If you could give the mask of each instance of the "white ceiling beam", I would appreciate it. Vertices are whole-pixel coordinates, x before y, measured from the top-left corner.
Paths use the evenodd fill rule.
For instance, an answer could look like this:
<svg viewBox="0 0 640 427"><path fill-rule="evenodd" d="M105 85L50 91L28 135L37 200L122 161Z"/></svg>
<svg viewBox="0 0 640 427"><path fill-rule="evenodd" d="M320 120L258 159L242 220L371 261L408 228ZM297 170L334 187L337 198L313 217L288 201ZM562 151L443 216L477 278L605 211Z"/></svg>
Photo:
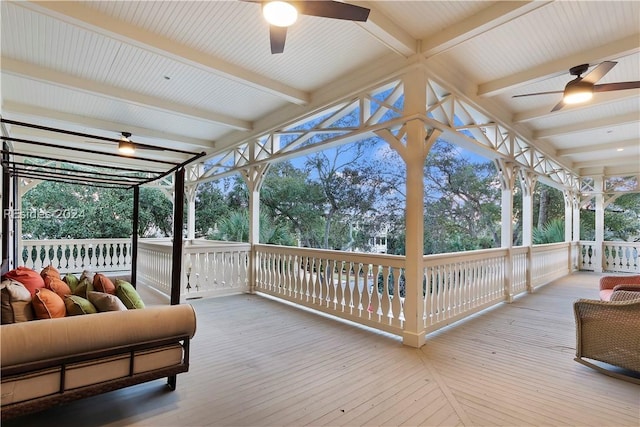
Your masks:
<svg viewBox="0 0 640 427"><path fill-rule="evenodd" d="M640 52L640 45L637 43L640 38L640 32L634 35L597 47L542 64L502 78L480 84L478 87L478 95L484 97L488 97L497 95L509 90L549 78L566 74L570 78L568 70L572 67L583 63L594 64L607 60L612 60Z"/></svg>
<svg viewBox="0 0 640 427"><path fill-rule="evenodd" d="M225 61L208 55L158 34L153 33L117 19L85 6L77 2L45 1L22 1L15 4L55 18L82 28L120 41L124 43L139 47L202 70L257 89L273 95L292 103L303 105L309 102L310 97L308 93Z"/></svg>
<svg viewBox="0 0 640 427"><path fill-rule="evenodd" d="M545 5L551 3L550 1L499 1L470 17L450 26L434 35L428 38L421 40L421 54L428 58L446 51L458 45L474 38L510 21L524 15Z"/></svg>
<svg viewBox="0 0 640 427"><path fill-rule="evenodd" d="M370 13L367 21L356 23L359 25L384 45L396 53L401 55L407 58L417 53L418 42L411 35L398 25L389 19L385 14L380 12L369 2L350 2L370 9Z"/></svg>
<svg viewBox="0 0 640 427"><path fill-rule="evenodd" d="M239 130L252 130L251 122L239 119L225 115L183 105L166 100L97 82L73 76L69 74L26 63L2 56L1 60L2 64L2 72L18 76L36 80L92 94L96 94L104 97L162 111L208 122Z"/></svg>
<svg viewBox="0 0 640 427"><path fill-rule="evenodd" d="M173 141L185 144L184 150L203 149L215 148L215 141L206 140L172 133L155 130L138 126L72 114L10 101L5 101L2 108L6 118L11 118L14 114L21 117L53 120L65 123L71 123L78 126L103 130L106 136L112 134L116 131L124 131L131 132L135 137L150 138L148 139ZM30 121L27 119L19 119L22 121Z"/></svg>
<svg viewBox="0 0 640 427"><path fill-rule="evenodd" d="M633 140L629 140L613 141L601 144L587 145L566 149L561 149L556 151L556 156L569 156L579 154L591 153L598 151L608 151L620 149L626 150L627 149L634 149L636 153L640 153L640 141L631 139Z"/></svg>
<svg viewBox="0 0 640 427"><path fill-rule="evenodd" d="M636 90L627 90L607 92L599 92L594 94L594 98L589 102L581 104L567 105L560 110L555 112L551 112L552 106L561 98L561 94L556 95L558 100L550 102L549 106L514 114L513 119L513 123L521 123L544 118L591 108L611 103L623 101L640 97L640 89Z"/></svg>
<svg viewBox="0 0 640 427"><path fill-rule="evenodd" d="M638 113L628 113L630 114L612 117L607 117L597 120L593 120L588 122L584 122L563 126L541 130L534 132L533 138L536 139L552 138L552 137L574 133L585 132L598 129L634 123L638 123Z"/></svg>
<svg viewBox="0 0 640 427"><path fill-rule="evenodd" d="M629 165L619 166L609 166L605 167L601 166L588 167L584 167L579 170L581 176L596 176L601 175L607 177L624 177L637 176L640 180L640 171L637 165Z"/></svg>
<svg viewBox="0 0 640 427"><path fill-rule="evenodd" d="M640 157L636 156L624 156L626 157L604 158L590 161L576 162L573 164L574 168L580 169L601 167L610 169L623 168L628 171L633 171L634 166L637 173L640 162Z"/></svg>

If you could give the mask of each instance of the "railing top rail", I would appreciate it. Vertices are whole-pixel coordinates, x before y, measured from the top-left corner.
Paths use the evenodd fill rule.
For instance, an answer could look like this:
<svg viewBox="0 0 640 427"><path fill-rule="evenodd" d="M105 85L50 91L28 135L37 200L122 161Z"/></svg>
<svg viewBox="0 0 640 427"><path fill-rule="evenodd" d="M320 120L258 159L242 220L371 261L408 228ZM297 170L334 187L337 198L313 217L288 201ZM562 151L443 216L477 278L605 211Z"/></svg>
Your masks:
<svg viewBox="0 0 640 427"><path fill-rule="evenodd" d="M329 258L342 261L360 262L370 264L384 264L394 266L403 267L405 260L404 256L385 254L366 253L356 252L347 252L343 251L308 248L273 245L268 245L260 244L255 246L256 250L261 251L282 254L294 254L322 258Z"/></svg>
<svg viewBox="0 0 640 427"><path fill-rule="evenodd" d="M432 263L451 258L452 260L459 261L463 260L467 261L495 257L503 257L508 254L508 250L505 248L494 248L490 249L484 249L471 251L424 255L423 258L423 262L428 263Z"/></svg>
<svg viewBox="0 0 640 427"><path fill-rule="evenodd" d="M127 238L112 238L80 239L22 239L22 245L45 245L68 244L75 244L108 243L128 243L132 241L131 237Z"/></svg>

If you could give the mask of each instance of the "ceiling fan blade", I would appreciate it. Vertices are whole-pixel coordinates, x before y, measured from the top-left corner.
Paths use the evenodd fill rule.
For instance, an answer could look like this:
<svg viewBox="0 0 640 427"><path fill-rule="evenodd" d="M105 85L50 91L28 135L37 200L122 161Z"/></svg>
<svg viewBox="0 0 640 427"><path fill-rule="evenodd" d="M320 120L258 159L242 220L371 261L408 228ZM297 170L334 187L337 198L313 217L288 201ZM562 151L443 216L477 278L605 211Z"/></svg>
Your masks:
<svg viewBox="0 0 640 427"><path fill-rule="evenodd" d="M629 82L620 82L594 85L594 92L603 92L620 90L635 89L640 88L640 81L631 81Z"/></svg>
<svg viewBox="0 0 640 427"><path fill-rule="evenodd" d="M270 25L270 37L271 53L274 54L282 53L284 51L284 47L286 38L287 31L287 27L281 27Z"/></svg>
<svg viewBox="0 0 640 427"><path fill-rule="evenodd" d="M562 109L565 105L564 101L562 100L557 104L555 105L551 111L552 112L558 111L558 110Z"/></svg>
<svg viewBox="0 0 640 427"><path fill-rule="evenodd" d="M350 4L334 1L289 1L300 13L306 15L330 18L364 22L368 19L370 9Z"/></svg>
<svg viewBox="0 0 640 427"><path fill-rule="evenodd" d="M581 80L589 83L594 84L607 74L617 63L613 61L604 61L581 79Z"/></svg>
<svg viewBox="0 0 640 427"><path fill-rule="evenodd" d="M515 95L511 97L513 98L524 97L541 95L554 94L562 93L565 92L561 90L559 91L554 91L542 92L525 94Z"/></svg>

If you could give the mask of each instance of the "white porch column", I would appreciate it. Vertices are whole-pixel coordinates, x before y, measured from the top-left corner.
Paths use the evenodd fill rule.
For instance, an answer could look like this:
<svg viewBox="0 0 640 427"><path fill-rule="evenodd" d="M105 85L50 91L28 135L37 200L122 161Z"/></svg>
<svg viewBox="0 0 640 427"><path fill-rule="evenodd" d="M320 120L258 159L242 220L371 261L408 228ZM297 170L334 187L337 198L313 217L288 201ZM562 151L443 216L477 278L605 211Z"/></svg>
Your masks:
<svg viewBox="0 0 640 427"><path fill-rule="evenodd" d="M187 201L187 240L192 241L195 237L195 208L196 192L197 186L192 184L185 188L185 197Z"/></svg>
<svg viewBox="0 0 640 427"><path fill-rule="evenodd" d="M195 203L197 191L197 184L193 184L204 172L204 164L200 163L187 166L185 170L185 196L187 203L187 240L191 240L195 239Z"/></svg>
<svg viewBox="0 0 640 427"><path fill-rule="evenodd" d="M581 239L580 232L580 195L577 193L575 193L572 202L572 215L573 237L573 242L577 242Z"/></svg>
<svg viewBox="0 0 640 427"><path fill-rule="evenodd" d="M520 169L519 175L522 192L522 246L530 246L534 243L532 241L533 223L533 196L536 184L537 184L537 175L532 172Z"/></svg>
<svg viewBox="0 0 640 427"><path fill-rule="evenodd" d="M516 174L518 169L515 163L500 158L495 160L500 174L502 188L501 213L501 222L502 226L501 237L501 247L508 249L508 255L506 259L504 293L506 302L511 302L513 299L513 265L512 258L513 236L513 194Z"/></svg>
<svg viewBox="0 0 640 427"><path fill-rule="evenodd" d="M573 229L572 225L573 217L573 201L575 197L573 191L564 190L563 193L565 205L565 209L564 216L565 225L564 229L565 233L564 242L571 242Z"/></svg>
<svg viewBox="0 0 640 427"><path fill-rule="evenodd" d="M406 166L405 247L405 287L403 345L418 348L425 344L423 280L424 276L423 260L424 244L424 161L431 147L442 132L435 128L428 132L422 119L416 118L406 122L398 136L385 129L378 131L378 135L386 140L402 157ZM422 117L426 116L426 99L427 77L422 69L417 68L404 75L405 116Z"/></svg>
<svg viewBox="0 0 640 427"><path fill-rule="evenodd" d="M260 206L260 189L269 166L269 164L264 164L253 166L241 172L249 191L249 231L248 242L251 246L248 269L248 276L249 292L254 293L256 288L257 268L257 255L255 249L255 245L259 244L260 228L259 220Z"/></svg>
<svg viewBox="0 0 640 427"><path fill-rule="evenodd" d="M604 206L605 208L604 199L604 182L602 176L594 177L595 201L595 247L596 255L594 261L594 271L601 274L603 271L603 265L604 255L603 251L604 245Z"/></svg>

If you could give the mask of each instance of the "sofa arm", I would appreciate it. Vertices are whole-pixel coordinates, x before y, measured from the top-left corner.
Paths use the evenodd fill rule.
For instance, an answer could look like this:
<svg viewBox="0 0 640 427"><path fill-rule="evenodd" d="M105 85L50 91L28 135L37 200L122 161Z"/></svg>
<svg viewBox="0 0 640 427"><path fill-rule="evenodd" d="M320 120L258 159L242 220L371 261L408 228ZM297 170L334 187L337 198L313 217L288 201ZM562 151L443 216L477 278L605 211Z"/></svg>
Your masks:
<svg viewBox="0 0 640 427"><path fill-rule="evenodd" d="M154 306L143 309L107 312L54 319L50 319L2 325L0 337L0 355L3 368L21 364L124 346L178 336L194 336L196 328L195 312L191 305L183 304L170 306Z"/></svg>
<svg viewBox="0 0 640 427"><path fill-rule="evenodd" d="M604 276L600 278L599 285L600 290L614 289L618 285L625 284L636 284L640 285L640 275L628 275L626 276Z"/></svg>

